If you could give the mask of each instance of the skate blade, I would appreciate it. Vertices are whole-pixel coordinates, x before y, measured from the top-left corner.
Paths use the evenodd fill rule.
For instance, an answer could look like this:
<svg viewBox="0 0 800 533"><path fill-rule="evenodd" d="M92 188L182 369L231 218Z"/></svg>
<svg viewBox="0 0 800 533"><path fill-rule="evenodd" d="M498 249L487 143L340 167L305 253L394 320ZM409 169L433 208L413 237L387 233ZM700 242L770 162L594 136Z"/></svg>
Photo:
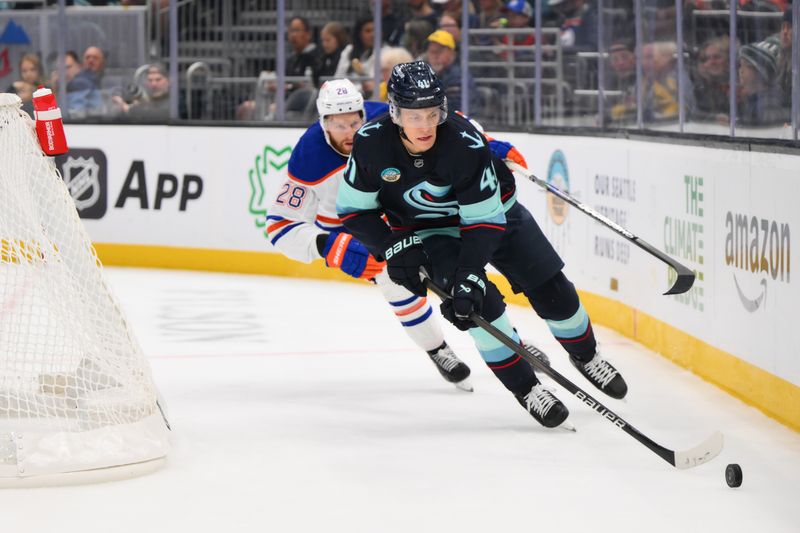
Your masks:
<svg viewBox="0 0 800 533"><path fill-rule="evenodd" d="M468 378L465 379L459 382L453 383L454 386L458 389L467 392L474 392L474 389L471 383Z"/></svg>
<svg viewBox="0 0 800 533"><path fill-rule="evenodd" d="M576 427L570 422L567 420L564 421L556 428L564 430L569 432L576 433L577 431Z"/></svg>

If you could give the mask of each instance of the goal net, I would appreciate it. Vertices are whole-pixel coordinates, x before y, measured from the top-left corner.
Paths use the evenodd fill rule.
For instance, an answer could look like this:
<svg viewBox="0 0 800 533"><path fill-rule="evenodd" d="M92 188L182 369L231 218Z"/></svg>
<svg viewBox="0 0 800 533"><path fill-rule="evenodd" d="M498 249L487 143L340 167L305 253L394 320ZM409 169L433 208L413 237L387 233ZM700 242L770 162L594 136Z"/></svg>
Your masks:
<svg viewBox="0 0 800 533"><path fill-rule="evenodd" d="M22 110L18 96L0 93L0 480L67 473L137 464L164 457L168 448L168 428L157 401L157 394L147 362L119 306L105 282L100 262L81 222L72 199L51 158L42 155L30 118Z"/></svg>

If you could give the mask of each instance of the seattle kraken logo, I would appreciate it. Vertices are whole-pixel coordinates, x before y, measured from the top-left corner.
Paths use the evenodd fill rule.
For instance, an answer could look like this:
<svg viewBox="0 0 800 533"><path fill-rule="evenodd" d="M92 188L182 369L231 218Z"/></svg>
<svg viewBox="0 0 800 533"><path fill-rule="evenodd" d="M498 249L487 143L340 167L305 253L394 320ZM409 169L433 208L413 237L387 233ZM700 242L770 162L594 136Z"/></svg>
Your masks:
<svg viewBox="0 0 800 533"><path fill-rule="evenodd" d="M464 131L461 132L461 137L469 140L473 143L468 147L475 149L482 148L485 144L482 139L480 134L476 133L474 136Z"/></svg>
<svg viewBox="0 0 800 533"><path fill-rule="evenodd" d="M449 195L451 188L450 186L439 187L423 181L404 193L403 198L410 205L424 212L420 214L415 215L415 218L439 218L458 215L458 200L442 201L440 200Z"/></svg>
<svg viewBox="0 0 800 533"><path fill-rule="evenodd" d="M381 127L381 123L374 122L372 123L368 123L361 127L357 132L360 136L364 137L368 137L369 135L368 131L373 129L377 130Z"/></svg>

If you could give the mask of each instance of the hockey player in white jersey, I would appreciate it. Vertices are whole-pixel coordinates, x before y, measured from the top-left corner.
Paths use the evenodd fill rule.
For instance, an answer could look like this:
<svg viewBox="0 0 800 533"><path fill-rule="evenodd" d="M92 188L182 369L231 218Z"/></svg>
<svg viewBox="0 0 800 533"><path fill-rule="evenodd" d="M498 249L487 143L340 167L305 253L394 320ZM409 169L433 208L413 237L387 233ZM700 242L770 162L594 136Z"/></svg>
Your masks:
<svg viewBox="0 0 800 533"><path fill-rule="evenodd" d="M364 101L362 95L348 79L326 81L320 89L316 104L320 121L310 126L293 149L288 168L289 177L280 187L267 215L267 231L271 244L287 257L306 263L322 258L328 267L340 269L351 277L374 280L408 336L426 352L444 379L463 390L472 391L469 367L459 359L445 341L441 327L425 297L419 297L391 281L385 270L385 263L377 261L359 241L346 232L336 213L336 198L347 160L352 148L354 135L364 123L389 111L386 104Z"/></svg>

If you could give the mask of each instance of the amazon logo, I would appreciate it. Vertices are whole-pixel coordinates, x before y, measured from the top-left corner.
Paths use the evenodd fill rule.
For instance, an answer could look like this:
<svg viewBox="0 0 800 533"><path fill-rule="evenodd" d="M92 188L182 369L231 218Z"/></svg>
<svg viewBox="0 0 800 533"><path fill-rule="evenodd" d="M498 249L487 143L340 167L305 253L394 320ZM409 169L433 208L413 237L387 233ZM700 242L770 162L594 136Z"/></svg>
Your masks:
<svg viewBox="0 0 800 533"><path fill-rule="evenodd" d="M733 272L733 281L743 307L750 313L766 306L768 281L790 284L791 260L791 241L789 224L745 214L728 211L725 218L726 235L725 240L725 264L737 270ZM752 275L761 278L756 286L752 282ZM751 273L745 277L744 273Z"/></svg>

